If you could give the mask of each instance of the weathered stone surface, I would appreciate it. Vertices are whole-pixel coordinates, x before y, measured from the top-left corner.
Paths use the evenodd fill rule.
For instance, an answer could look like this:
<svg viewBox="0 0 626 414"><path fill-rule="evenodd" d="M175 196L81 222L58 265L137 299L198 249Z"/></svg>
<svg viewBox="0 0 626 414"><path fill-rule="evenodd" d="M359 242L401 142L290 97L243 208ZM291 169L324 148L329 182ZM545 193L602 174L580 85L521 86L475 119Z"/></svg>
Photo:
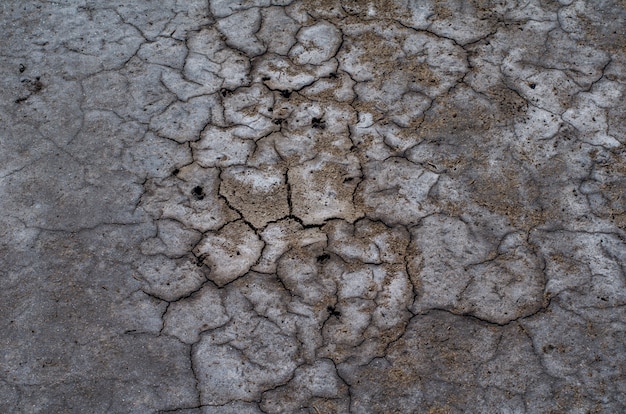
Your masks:
<svg viewBox="0 0 626 414"><path fill-rule="evenodd" d="M128 2L5 0L0 5L0 151L0 412L14 413L462 413L626 413L626 104L626 5L618 0L500 1L177 0Z"/></svg>

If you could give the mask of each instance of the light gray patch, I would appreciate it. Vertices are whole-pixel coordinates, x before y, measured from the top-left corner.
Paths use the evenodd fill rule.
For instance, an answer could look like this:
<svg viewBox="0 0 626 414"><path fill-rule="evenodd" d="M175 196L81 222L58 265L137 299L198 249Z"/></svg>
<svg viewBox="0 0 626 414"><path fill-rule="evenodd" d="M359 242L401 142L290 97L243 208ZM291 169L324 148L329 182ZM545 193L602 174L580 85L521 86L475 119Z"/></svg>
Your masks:
<svg viewBox="0 0 626 414"><path fill-rule="evenodd" d="M241 220L239 220L228 224L216 232L210 232L206 234L194 249L194 254L212 270L207 277L217 285L222 286L234 280L248 272L255 263L259 260L264 244L251 227Z"/></svg>

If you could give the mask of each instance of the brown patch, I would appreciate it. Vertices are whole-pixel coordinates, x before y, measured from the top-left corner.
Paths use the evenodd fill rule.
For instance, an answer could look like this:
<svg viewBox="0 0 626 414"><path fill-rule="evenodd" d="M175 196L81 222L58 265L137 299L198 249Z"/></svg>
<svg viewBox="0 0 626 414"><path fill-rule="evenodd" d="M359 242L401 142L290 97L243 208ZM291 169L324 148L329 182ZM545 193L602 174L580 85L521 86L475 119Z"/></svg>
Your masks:
<svg viewBox="0 0 626 414"><path fill-rule="evenodd" d="M445 20L451 18L454 14L452 10L441 3L446 3L448 2L436 1L433 10L436 15L438 19Z"/></svg>
<svg viewBox="0 0 626 414"><path fill-rule="evenodd" d="M443 405L445 406L440 406L430 407L428 411L428 414L448 414L452 413L452 409L447 405Z"/></svg>
<svg viewBox="0 0 626 414"><path fill-rule="evenodd" d="M468 193L475 203L497 213L505 216L517 227L523 229L530 229L544 222L546 218L543 212L538 207L538 201L541 196L540 188L528 178L523 176L520 171L509 165L496 171L488 169L487 159L476 165L476 171L480 171L468 183Z"/></svg>

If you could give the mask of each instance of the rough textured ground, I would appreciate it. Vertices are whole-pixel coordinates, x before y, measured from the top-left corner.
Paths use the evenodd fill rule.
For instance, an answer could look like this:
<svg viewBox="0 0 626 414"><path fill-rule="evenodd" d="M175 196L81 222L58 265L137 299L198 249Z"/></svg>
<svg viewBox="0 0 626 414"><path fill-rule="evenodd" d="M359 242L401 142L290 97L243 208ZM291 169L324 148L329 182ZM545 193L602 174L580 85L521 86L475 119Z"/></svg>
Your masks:
<svg viewBox="0 0 626 414"><path fill-rule="evenodd" d="M5 0L0 3L0 349L0 411L7 413L463 413L615 413L626 412L626 2L618 0L274 1L174 1Z"/></svg>

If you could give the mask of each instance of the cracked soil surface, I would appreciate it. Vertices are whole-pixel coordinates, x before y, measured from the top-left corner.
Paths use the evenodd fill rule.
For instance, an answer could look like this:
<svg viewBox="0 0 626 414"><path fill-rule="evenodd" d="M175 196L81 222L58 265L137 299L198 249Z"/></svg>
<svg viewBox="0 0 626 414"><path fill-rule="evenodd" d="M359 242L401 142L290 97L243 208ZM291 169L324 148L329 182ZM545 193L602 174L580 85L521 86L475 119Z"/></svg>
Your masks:
<svg viewBox="0 0 626 414"><path fill-rule="evenodd" d="M5 0L0 3L0 317L0 413L176 413L185 414L312 413L626 413L626 3L619 0L357 0L165 0L161 1Z"/></svg>

